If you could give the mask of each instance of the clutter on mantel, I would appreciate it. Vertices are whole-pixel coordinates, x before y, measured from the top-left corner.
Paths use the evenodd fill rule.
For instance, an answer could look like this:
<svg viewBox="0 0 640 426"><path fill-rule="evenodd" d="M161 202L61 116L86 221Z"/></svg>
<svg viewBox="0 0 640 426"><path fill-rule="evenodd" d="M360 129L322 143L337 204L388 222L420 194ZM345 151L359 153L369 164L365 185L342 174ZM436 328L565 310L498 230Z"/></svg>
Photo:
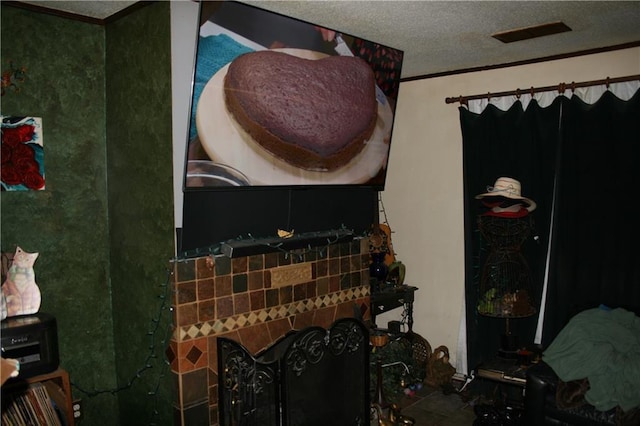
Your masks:
<svg viewBox="0 0 640 426"><path fill-rule="evenodd" d="M371 260L370 275L378 279L377 288L373 290L381 290L391 287L395 288L403 285L406 272L406 267L398 258L392 240L392 231L388 220L381 193L378 196L379 213L383 213L379 224L374 224L369 238L370 244L369 248Z"/></svg>
<svg viewBox="0 0 640 426"><path fill-rule="evenodd" d="M255 238L251 235L218 243L208 247L186 251L179 255L178 259L188 259L208 255L224 255L230 258L235 258L268 253L281 252L291 255L301 255L305 251L324 251L330 246L340 243L350 242L358 237L352 230L342 228L340 229L301 233L296 233L292 230L288 231L278 230L278 236Z"/></svg>
<svg viewBox="0 0 640 426"><path fill-rule="evenodd" d="M221 253L231 258L258 254L262 254L277 251L288 251L302 249L310 249L314 247L322 247L341 242L348 242L354 239L354 232L344 229L330 231L311 232L300 234L285 234L281 237L276 237L256 239L232 240L222 243L221 248Z"/></svg>

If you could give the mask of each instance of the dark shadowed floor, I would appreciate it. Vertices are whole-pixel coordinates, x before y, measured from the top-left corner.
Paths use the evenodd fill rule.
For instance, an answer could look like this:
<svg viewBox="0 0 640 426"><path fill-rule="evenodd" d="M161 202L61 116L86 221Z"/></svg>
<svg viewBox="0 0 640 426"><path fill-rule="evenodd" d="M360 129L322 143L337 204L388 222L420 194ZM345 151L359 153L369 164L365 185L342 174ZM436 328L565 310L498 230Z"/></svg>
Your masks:
<svg viewBox="0 0 640 426"><path fill-rule="evenodd" d="M478 400L470 400L457 393L445 394L441 391L426 386L413 397L402 399L400 414L414 418L416 426L472 426L476 417L474 413L473 405ZM373 419L371 426L378 425L377 420Z"/></svg>

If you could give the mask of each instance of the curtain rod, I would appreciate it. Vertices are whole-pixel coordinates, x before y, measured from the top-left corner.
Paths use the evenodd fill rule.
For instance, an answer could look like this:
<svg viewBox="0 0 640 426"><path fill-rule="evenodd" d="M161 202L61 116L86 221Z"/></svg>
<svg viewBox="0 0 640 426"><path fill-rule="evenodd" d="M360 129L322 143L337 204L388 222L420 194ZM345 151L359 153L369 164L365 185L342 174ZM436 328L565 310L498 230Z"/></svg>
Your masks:
<svg viewBox="0 0 640 426"><path fill-rule="evenodd" d="M445 102L448 104L457 102L466 105L469 100L474 100L486 98L488 99L509 96L514 96L518 97L522 94L530 93L533 97L534 93L544 92L556 90L561 94L569 89L573 91L577 88L601 85L606 85L608 89L610 84L636 80L640 80L640 74L623 77L613 78L608 77L605 79L582 82L561 83L553 86L537 87L532 87L524 90L518 89L510 91L507 91L466 96L450 97L445 98Z"/></svg>

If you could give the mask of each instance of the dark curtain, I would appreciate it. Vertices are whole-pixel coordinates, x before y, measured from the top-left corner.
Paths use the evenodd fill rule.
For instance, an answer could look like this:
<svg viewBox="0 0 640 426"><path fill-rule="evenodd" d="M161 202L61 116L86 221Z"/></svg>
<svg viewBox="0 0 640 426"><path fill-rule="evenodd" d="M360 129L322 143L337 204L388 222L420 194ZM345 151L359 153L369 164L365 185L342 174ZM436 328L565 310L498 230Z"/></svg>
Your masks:
<svg viewBox="0 0 640 426"><path fill-rule="evenodd" d="M589 105L576 98L558 97L550 106L543 108L532 100L526 110L517 101L507 112L490 105L479 115L460 107L460 114L463 142L465 234L465 281L468 363L471 370L479 363L495 356L500 345L500 337L505 331L505 319L480 316L476 310L480 276L488 248L479 231L477 222L480 206L475 196L486 191L501 175L517 179L522 183L522 195L535 201L538 208L529 214L534 227L530 237L522 246L522 252L530 267L534 286L534 303L539 307L541 301L548 247L551 238L550 268L542 347L547 346L572 315L585 308L606 304L613 307L622 306L637 311L640 304L639 282L640 270L635 261L640 259L638 247L640 232L630 205L640 185L640 115L638 93L629 102L621 101L608 91L596 104ZM510 330L517 335L521 346L532 346L539 312L530 317L509 320Z"/></svg>
<svg viewBox="0 0 640 426"><path fill-rule="evenodd" d="M622 101L610 92L606 92L596 104L588 105L575 96L568 100L562 114L562 147L558 170L558 193L556 199L556 211L546 312L542 343L545 348L574 314L603 304L612 307L622 307L640 314L640 227L631 203L640 192L640 90L628 101Z"/></svg>
<svg viewBox="0 0 640 426"><path fill-rule="evenodd" d="M544 269L544 259L546 254L557 144L559 135L560 99L551 105L543 109L533 100L525 111L520 102L516 102L507 112L490 105L479 115L460 107L463 144L465 235L465 281L468 366L473 370L482 361L495 357L502 336L506 331L506 319L478 315L479 284L489 247L482 237L478 227L478 215L481 210L476 195L483 193L500 177L511 177L521 182L522 195L535 201L538 207L530 213L533 230L520 249L531 270L534 287L534 304L538 306L541 294ZM537 314L527 318L509 320L509 330L523 342L533 342L537 319Z"/></svg>

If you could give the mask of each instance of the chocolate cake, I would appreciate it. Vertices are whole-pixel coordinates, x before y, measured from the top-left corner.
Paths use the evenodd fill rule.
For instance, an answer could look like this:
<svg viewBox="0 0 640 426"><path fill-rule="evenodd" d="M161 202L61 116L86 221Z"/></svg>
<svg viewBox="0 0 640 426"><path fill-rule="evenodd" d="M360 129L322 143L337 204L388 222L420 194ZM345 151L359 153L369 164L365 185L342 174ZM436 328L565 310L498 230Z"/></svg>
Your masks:
<svg viewBox="0 0 640 426"><path fill-rule="evenodd" d="M353 57L333 56L314 60L302 58L278 51L258 51L241 55L230 64L224 82L225 102L228 110L242 128L261 146L275 156L295 166L308 170L332 171L346 164L362 150L374 131L377 119L377 104L375 96L375 79L371 68L361 59Z"/></svg>

